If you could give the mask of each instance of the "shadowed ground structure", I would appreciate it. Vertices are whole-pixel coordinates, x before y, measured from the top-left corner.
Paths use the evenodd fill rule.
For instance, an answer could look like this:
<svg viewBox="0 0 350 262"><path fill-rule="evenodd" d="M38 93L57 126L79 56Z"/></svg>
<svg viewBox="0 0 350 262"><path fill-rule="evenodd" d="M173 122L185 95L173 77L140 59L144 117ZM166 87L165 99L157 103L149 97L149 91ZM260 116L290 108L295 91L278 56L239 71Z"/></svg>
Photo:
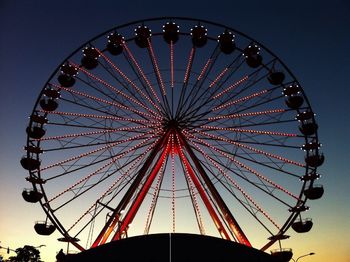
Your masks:
<svg viewBox="0 0 350 262"><path fill-rule="evenodd" d="M62 262L70 261L74 262L87 261L124 261L163 262L167 261L175 262L206 261L219 261L223 262L228 261L233 262L238 261L261 262L271 262L276 261L275 258L264 252L233 242L218 238L200 235L176 233L174 234L157 234L133 237L111 242L92 249L87 250L78 254L65 256Z"/></svg>

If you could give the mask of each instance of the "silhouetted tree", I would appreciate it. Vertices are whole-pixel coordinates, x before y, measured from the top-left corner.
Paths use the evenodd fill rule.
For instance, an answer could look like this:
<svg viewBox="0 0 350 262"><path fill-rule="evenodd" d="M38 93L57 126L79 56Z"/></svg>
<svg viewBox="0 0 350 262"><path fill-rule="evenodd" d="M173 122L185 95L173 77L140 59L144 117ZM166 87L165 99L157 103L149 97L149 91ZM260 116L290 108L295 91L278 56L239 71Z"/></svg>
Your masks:
<svg viewBox="0 0 350 262"><path fill-rule="evenodd" d="M40 258L40 251L34 247L32 246L26 245L22 248L17 248L15 251L17 255L18 256L13 256L8 259L9 262L43 262Z"/></svg>

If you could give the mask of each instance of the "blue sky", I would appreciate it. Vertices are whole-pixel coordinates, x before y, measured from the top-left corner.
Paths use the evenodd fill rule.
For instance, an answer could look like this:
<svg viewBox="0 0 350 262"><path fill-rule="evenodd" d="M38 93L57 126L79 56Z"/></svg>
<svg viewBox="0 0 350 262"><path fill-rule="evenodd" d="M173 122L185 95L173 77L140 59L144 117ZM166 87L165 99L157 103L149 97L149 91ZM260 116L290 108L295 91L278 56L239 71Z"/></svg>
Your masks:
<svg viewBox="0 0 350 262"><path fill-rule="evenodd" d="M33 229L34 220L43 218L42 212L38 205L31 205L23 201L21 195L22 188L26 187L25 174L19 163L26 137L25 131L27 120L42 87L57 66L73 51L84 42L96 35L117 25L145 18L165 16L178 16L200 18L224 24L243 32L262 43L282 59L303 86L315 112L319 126L319 136L326 159L325 164L319 169L323 176L321 182L325 187L325 194L323 199L311 204L310 216L315 220L314 229L306 235L297 236L285 244L294 249L296 256L312 251L316 253L309 261L328 261L332 258L338 261L349 261L350 257L348 240L350 211L348 203L350 199L348 188L350 184L350 176L347 164L349 156L349 102L350 93L347 80L350 70L350 57L348 50L350 44L349 19L350 4L346 1L319 1L315 2L295 1L240 1L222 1L218 4L212 1L176 1L172 2L152 1L132 1L121 3L114 1L19 1L3 0L0 4L0 93L2 100L0 107L1 126L0 131L1 148L0 155L0 211L0 245L9 246L14 249L29 243L33 245L48 244L41 249L45 261L50 262L59 248L53 247L55 240L37 236ZM337 253L333 246L335 242L338 246Z"/></svg>

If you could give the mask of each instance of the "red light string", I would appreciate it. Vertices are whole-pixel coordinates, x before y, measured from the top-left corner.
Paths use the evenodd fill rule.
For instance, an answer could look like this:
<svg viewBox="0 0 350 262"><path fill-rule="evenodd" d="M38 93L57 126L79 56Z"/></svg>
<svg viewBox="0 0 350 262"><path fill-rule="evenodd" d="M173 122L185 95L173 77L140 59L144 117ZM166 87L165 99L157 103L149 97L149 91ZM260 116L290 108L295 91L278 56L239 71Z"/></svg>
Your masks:
<svg viewBox="0 0 350 262"><path fill-rule="evenodd" d="M173 89L174 85L174 44L172 40L170 43L170 63L171 79L171 86Z"/></svg>
<svg viewBox="0 0 350 262"><path fill-rule="evenodd" d="M158 102L159 104L160 102L160 100L157 94L152 85L145 74L135 58L125 42L123 45L123 46L127 52L127 53L129 57L135 65L138 71L141 75L144 80L150 89L154 97Z"/></svg>
<svg viewBox="0 0 350 262"><path fill-rule="evenodd" d="M159 124L159 121L153 121L141 119L126 118L122 117L106 116L90 114L86 114L69 112L52 111L38 110L38 112L51 114L58 115L68 116L79 117L87 118L106 119L120 121L124 121L137 123L141 123L150 124L150 123L155 124Z"/></svg>
<svg viewBox="0 0 350 262"><path fill-rule="evenodd" d="M106 56L99 50L98 51L103 58L104 58L106 62L112 66L129 84L142 96L150 103L152 104L154 108L156 108L160 113L161 109L152 101L150 97L143 92L142 91L133 81L129 79L123 71L119 68ZM156 94L155 94L153 89L150 90L154 92L152 92L157 101L160 102L157 98ZM136 61L137 66L138 68L138 65ZM133 55L132 57L134 58Z"/></svg>
<svg viewBox="0 0 350 262"><path fill-rule="evenodd" d="M198 224L200 233L201 235L205 235L205 230L203 221L201 213L198 202L195 191L195 186L193 185L191 177L190 177L187 165L184 164L183 166L185 170L185 177L188 183L189 188L189 192L191 196L191 198L193 202L194 210L196 214ZM185 157L182 149L181 146L179 146L179 151L181 158L184 158ZM180 145L178 136L176 133L177 143Z"/></svg>
<svg viewBox="0 0 350 262"><path fill-rule="evenodd" d="M189 56L187 65L184 78L184 84L187 84L190 74L191 66L192 68L193 59L195 52L195 48L192 48L190 52L190 55Z"/></svg>
<svg viewBox="0 0 350 262"><path fill-rule="evenodd" d="M217 162L202 150L198 145L193 142L193 145L201 152L203 156L211 162L224 177L230 181L233 186L241 192L243 196L251 202L267 219L278 229L280 229L280 226L272 219L270 215L259 206L248 193L247 193L239 186L237 182L232 179L233 178L224 172L224 171L217 163Z"/></svg>
<svg viewBox="0 0 350 262"><path fill-rule="evenodd" d="M118 145L139 139L140 139L146 136L147 135L152 134L152 135L144 140L145 141L147 141L156 136L156 135L150 131L143 134L139 134L135 136L128 138L124 140L115 142L116 143L111 143L106 146L101 147L97 149L72 157L61 161L47 166L40 169L40 171L44 171L51 168L65 164L72 161L81 159L82 158L93 154L110 148Z"/></svg>
<svg viewBox="0 0 350 262"><path fill-rule="evenodd" d="M232 144L239 147L248 149L254 152L270 157L280 160L286 163L295 165L301 167L305 167L305 165L295 161L270 153L255 148L250 146L227 139L211 134L202 131L196 130L194 130L198 133L205 136L212 138L228 143Z"/></svg>
<svg viewBox="0 0 350 262"><path fill-rule="evenodd" d="M230 68L225 68L212 82L209 86L209 88L212 88L215 84L216 86L216 84L225 74L228 70Z"/></svg>
<svg viewBox="0 0 350 262"><path fill-rule="evenodd" d="M212 126L204 125L200 127L203 129L212 130L219 130L233 132L245 133L260 134L276 136L294 137L298 137L298 135L297 134L278 132L269 131L253 130L246 129L232 128L228 128Z"/></svg>
<svg viewBox="0 0 350 262"><path fill-rule="evenodd" d="M208 67L212 61L212 60L213 59L209 58L205 65L201 71L201 72L197 79L199 81L203 78L204 74L206 71Z"/></svg>
<svg viewBox="0 0 350 262"><path fill-rule="evenodd" d="M132 165L130 165L130 166L124 174L118 177L112 185L99 197L95 203L91 206L90 207L67 231L68 232L72 230L95 206L97 206L98 202L103 199L106 195L113 191L115 186L123 179L130 175L129 174L130 170L134 168L137 163L141 161L141 159L145 157L145 156L155 145L157 141L156 141L149 146L144 153L139 156L134 160Z"/></svg>
<svg viewBox="0 0 350 262"><path fill-rule="evenodd" d="M239 99L231 101L225 104L223 104L212 109L212 111L220 110L221 109L234 105L238 103L244 102L254 98L262 95L267 93L268 91L269 90L264 90L250 95L248 96L243 97Z"/></svg>
<svg viewBox="0 0 350 262"><path fill-rule="evenodd" d="M107 167L113 164L117 160L123 157L129 153L141 147L148 141L153 137L151 137L144 140L136 145L132 147L128 150L120 154L115 155L110 161L85 177L81 179L74 184L58 194L50 199L48 202L49 203L66 193L70 191L78 185L86 181L100 172ZM154 144L158 141L156 141L152 144Z"/></svg>
<svg viewBox="0 0 350 262"><path fill-rule="evenodd" d="M128 107L119 103L111 102L85 93L70 89L69 88L59 87L59 88L68 92L94 100L100 102L110 105L115 106L119 108L124 109L143 116L159 120L162 120L162 118L158 116L153 114L149 114L135 109L130 107ZM52 85L55 86L57 85Z"/></svg>
<svg viewBox="0 0 350 262"><path fill-rule="evenodd" d="M167 156L168 156L170 148L169 138L169 134L167 132L166 136L167 144L165 148L163 150L160 156L158 161L148 176L137 194L134 199L132 204L131 205L124 218L117 231L113 237L113 241L116 240L120 239L120 235L119 232L123 232L127 230L130 224L133 220L139 209L139 208L143 201L146 195L149 191L149 189L154 181L155 178L159 172L162 166L165 164ZM106 234L104 238L100 243L104 243L105 240L107 236Z"/></svg>
<svg viewBox="0 0 350 262"><path fill-rule="evenodd" d="M143 108L147 111L155 115L157 115L157 113L142 103L138 101L121 91L116 88L105 81L94 75L88 71L81 67L78 67L71 62L69 63L73 65L76 67L81 71L91 78L99 82L111 90L122 96L128 100L129 100Z"/></svg>
<svg viewBox="0 0 350 262"><path fill-rule="evenodd" d="M234 89L240 85L240 84L244 82L249 78L248 76L244 76L244 77L228 87L224 90L218 94L212 97L215 99L216 99L225 94L233 89Z"/></svg>
<svg viewBox="0 0 350 262"><path fill-rule="evenodd" d="M253 116L266 115L272 114L285 112L287 110L283 109L276 109L272 110L269 110L257 112L243 113L236 114L222 115L217 116L208 118L209 121L213 121L221 119L230 119Z"/></svg>
<svg viewBox="0 0 350 262"><path fill-rule="evenodd" d="M159 83L162 91L163 95L166 96L166 91L161 74L159 69L158 62L153 49L152 42L151 43L150 38L147 39L148 43L148 49L151 56L152 62L154 66L158 80Z"/></svg>
<svg viewBox="0 0 350 262"><path fill-rule="evenodd" d="M175 184L176 186L175 179L175 149L174 136L175 135L171 134L171 173L171 177L172 183L171 181L172 187L172 226L172 232L175 233L176 226L175 219L176 218L175 213Z"/></svg>
<svg viewBox="0 0 350 262"><path fill-rule="evenodd" d="M150 207L148 211L145 227L144 232L144 234L148 234L150 229L151 224L154 212L157 202L159 194L161 182L163 178L164 174L164 170L165 162L163 162L163 164L160 169L158 175L158 176L154 190L152 194L152 198Z"/></svg>
<svg viewBox="0 0 350 262"><path fill-rule="evenodd" d="M242 167L247 170L251 173L265 181L272 185L283 192L299 201L300 201L299 197L298 197L281 186L277 184L271 180L267 178L248 166L237 160L232 156L213 146L199 138L196 137L183 130L184 135L190 139L190 135L192 137L196 140L200 142L200 144L204 145L208 147L212 150L222 155L232 162L234 162L237 166ZM190 141L194 142L192 139Z"/></svg>
<svg viewBox="0 0 350 262"><path fill-rule="evenodd" d="M124 131L129 132L133 132L133 131L142 129L159 127L161 125L145 125L143 126L126 127L118 128L108 129L100 131L95 131L79 133L71 134L56 136L45 137L40 139L36 139L36 140L41 141L53 140L57 140L69 138L73 138L87 136L97 135L109 133L124 132Z"/></svg>

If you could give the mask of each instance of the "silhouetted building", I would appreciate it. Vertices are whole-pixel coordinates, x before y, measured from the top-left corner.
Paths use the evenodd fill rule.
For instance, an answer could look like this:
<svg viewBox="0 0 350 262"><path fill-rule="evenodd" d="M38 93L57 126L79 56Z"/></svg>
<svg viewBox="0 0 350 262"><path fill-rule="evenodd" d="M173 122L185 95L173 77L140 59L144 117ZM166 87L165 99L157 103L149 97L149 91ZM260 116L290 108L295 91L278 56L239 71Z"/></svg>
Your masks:
<svg viewBox="0 0 350 262"><path fill-rule="evenodd" d="M207 261L233 262L238 261L261 262L271 262L276 261L274 257L262 251L234 242L208 236L189 234L183 234L178 233L174 234L158 234L132 237L108 243L85 251L78 254L64 256L64 262L101 261L122 261L163 262L167 261L176 262Z"/></svg>

